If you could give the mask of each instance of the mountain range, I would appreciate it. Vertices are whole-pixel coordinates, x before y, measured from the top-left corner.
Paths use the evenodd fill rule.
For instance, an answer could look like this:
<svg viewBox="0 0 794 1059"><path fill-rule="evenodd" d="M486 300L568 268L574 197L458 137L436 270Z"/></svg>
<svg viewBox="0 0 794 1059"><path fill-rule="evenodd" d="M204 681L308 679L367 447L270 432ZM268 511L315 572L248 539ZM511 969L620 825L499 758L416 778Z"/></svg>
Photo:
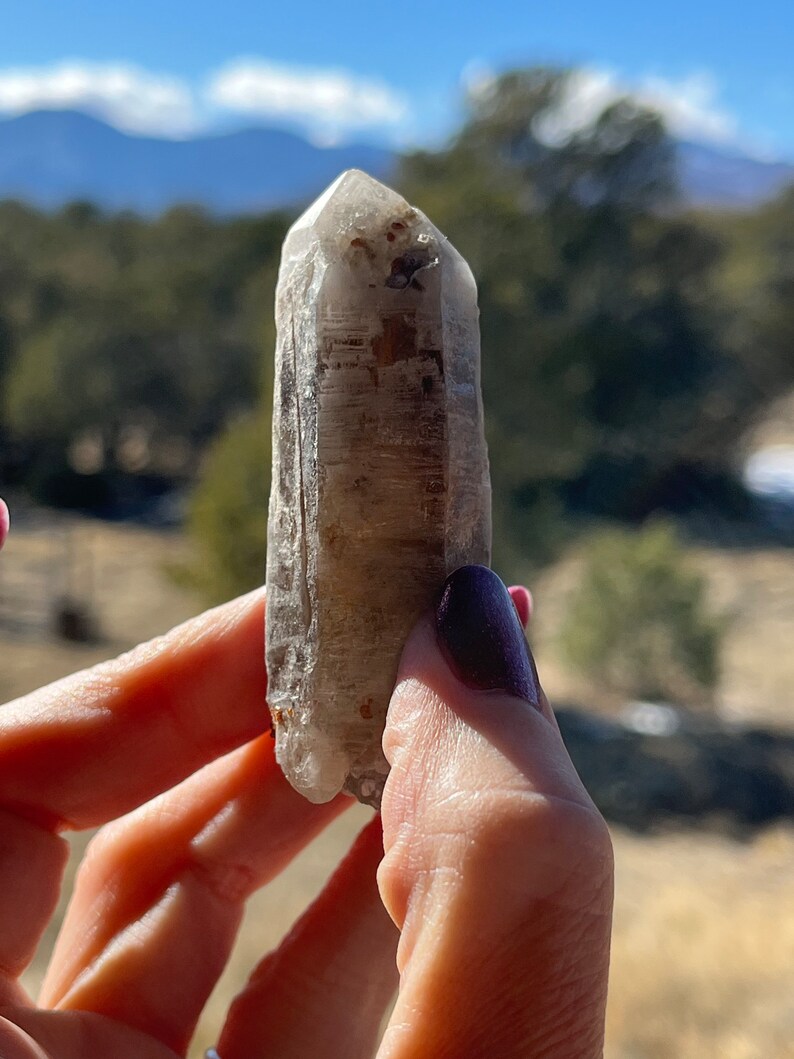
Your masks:
<svg viewBox="0 0 794 1059"><path fill-rule="evenodd" d="M49 209L73 200L89 200L108 210L131 209L151 215L178 203L198 204L218 214L249 213L297 203L315 196L344 169L358 166L378 177L387 176L395 156L384 148L362 144L321 148L292 133L277 129L255 128L223 134L176 140L128 135L88 114L71 111L37 111L0 121L0 198L18 198Z"/></svg>
<svg viewBox="0 0 794 1059"><path fill-rule="evenodd" d="M193 203L219 214L247 213L300 203L317 195L340 171L354 166L378 177L387 179L395 164L395 154L385 147L362 143L322 147L294 133L274 128L254 128L181 140L130 136L94 117L75 111L35 111L0 121L0 198L17 198L50 210L75 199L89 200L108 210L130 209L151 215L178 203ZM677 146L679 176L686 199L694 205L722 208L749 208L769 198L794 180L794 164L761 161L704 144L681 142Z"/></svg>

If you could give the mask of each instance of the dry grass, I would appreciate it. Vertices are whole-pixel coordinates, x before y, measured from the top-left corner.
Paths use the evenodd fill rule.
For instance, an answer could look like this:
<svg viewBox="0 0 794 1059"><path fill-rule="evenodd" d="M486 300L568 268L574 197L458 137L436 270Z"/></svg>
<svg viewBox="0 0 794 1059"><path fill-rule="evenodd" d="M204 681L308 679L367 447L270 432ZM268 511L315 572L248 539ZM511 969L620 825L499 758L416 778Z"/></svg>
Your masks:
<svg viewBox="0 0 794 1059"><path fill-rule="evenodd" d="M607 1058L621 1059L794 1059L794 829L778 827L745 844L703 834L673 834L645 839L616 830L617 892ZM8 698L127 647L180 621L195 609L194 601L176 591L162 575L163 563L181 558L184 546L179 538L123 528L78 524L70 548L93 571L76 578L89 585L106 642L96 647L71 647L52 641L44 631L0 630L0 694ZM787 719L787 694L794 685L789 651L794 625L794 572L780 554L764 553L723 556L711 553L696 557L709 574L717 599L737 607L723 688L723 703L739 714L782 725ZM226 1005L257 959L274 945L320 887L368 815L356 806L301 855L286 873L251 901L237 948L202 1020L192 1054L198 1056L213 1042ZM557 598L572 574L565 563L539 585L540 662L554 695L572 694L570 679L556 666L550 645ZM61 535L28 535L16 531L0 566L39 570L47 549L60 548ZM62 906L25 980L34 992L63 911ZM70 880L87 836L76 836Z"/></svg>
<svg viewBox="0 0 794 1059"><path fill-rule="evenodd" d="M792 1059L794 1055L794 925L794 829L780 828L760 834L752 844L742 845L723 838L698 834L672 835L648 839L620 833L615 835L617 878L610 1001L608 1012L608 1059Z"/></svg>

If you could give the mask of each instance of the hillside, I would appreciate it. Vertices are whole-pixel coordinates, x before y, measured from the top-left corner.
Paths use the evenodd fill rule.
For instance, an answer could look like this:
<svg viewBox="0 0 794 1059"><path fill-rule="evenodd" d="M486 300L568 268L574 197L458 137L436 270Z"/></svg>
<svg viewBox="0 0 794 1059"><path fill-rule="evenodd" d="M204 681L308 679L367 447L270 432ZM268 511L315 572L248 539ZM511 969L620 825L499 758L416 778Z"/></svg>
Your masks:
<svg viewBox="0 0 794 1059"><path fill-rule="evenodd" d="M734 151L718 149L698 143L681 142L678 146L679 172L682 185L692 205L736 209L751 208L772 198L786 186L794 181L794 164L756 159Z"/></svg>

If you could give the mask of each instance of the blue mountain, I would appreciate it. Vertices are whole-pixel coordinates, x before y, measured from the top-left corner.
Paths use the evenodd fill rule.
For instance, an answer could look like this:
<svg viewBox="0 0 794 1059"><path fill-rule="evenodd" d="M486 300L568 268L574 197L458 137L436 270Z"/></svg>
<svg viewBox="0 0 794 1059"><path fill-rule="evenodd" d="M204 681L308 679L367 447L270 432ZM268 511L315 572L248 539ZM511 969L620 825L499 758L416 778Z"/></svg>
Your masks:
<svg viewBox="0 0 794 1059"><path fill-rule="evenodd" d="M772 198L789 185L794 184L794 164L759 160L731 151L697 143L681 142L677 145L680 182L687 198L693 205L731 209L750 208Z"/></svg>
<svg viewBox="0 0 794 1059"><path fill-rule="evenodd" d="M252 212L296 203L313 197L345 168L359 167L379 177L387 177L395 156L382 147L353 143L342 147L319 147L285 130L257 128L179 141L127 135L91 116L73 111L39 111L0 121L0 197L18 198L49 209L76 199L89 200L106 209L130 209L153 214L177 203L195 203L221 214Z"/></svg>
<svg viewBox="0 0 794 1059"><path fill-rule="evenodd" d="M395 164L395 155L384 147L364 143L322 148L291 132L270 128L253 128L221 134L205 135L181 141L128 135L87 114L70 111L37 111L0 121L0 198L17 198L50 210L77 199L89 200L108 210L129 209L152 215L178 203L194 203L218 214L247 213L300 203L317 195L340 171L355 166L387 180ZM794 164L764 162L702 144L682 142L678 146L679 173L686 199L694 205L722 208L747 208L764 201L794 181Z"/></svg>

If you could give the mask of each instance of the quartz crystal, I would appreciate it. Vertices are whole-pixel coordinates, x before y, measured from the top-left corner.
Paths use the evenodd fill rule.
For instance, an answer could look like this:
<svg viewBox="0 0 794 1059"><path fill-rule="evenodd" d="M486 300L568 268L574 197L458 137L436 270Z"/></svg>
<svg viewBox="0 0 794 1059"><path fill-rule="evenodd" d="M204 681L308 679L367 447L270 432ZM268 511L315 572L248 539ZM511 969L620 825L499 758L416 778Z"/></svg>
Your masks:
<svg viewBox="0 0 794 1059"><path fill-rule="evenodd" d="M490 562L490 488L479 379L479 332L475 282L465 261L428 219L393 191L358 170L342 174L291 228L284 245L276 298L277 338L273 438L273 469L268 536L267 666L269 703L275 732L277 758L291 784L313 802L325 802L343 789L377 808L388 767L380 744L403 643L415 621L433 603L447 574L462 564Z"/></svg>

